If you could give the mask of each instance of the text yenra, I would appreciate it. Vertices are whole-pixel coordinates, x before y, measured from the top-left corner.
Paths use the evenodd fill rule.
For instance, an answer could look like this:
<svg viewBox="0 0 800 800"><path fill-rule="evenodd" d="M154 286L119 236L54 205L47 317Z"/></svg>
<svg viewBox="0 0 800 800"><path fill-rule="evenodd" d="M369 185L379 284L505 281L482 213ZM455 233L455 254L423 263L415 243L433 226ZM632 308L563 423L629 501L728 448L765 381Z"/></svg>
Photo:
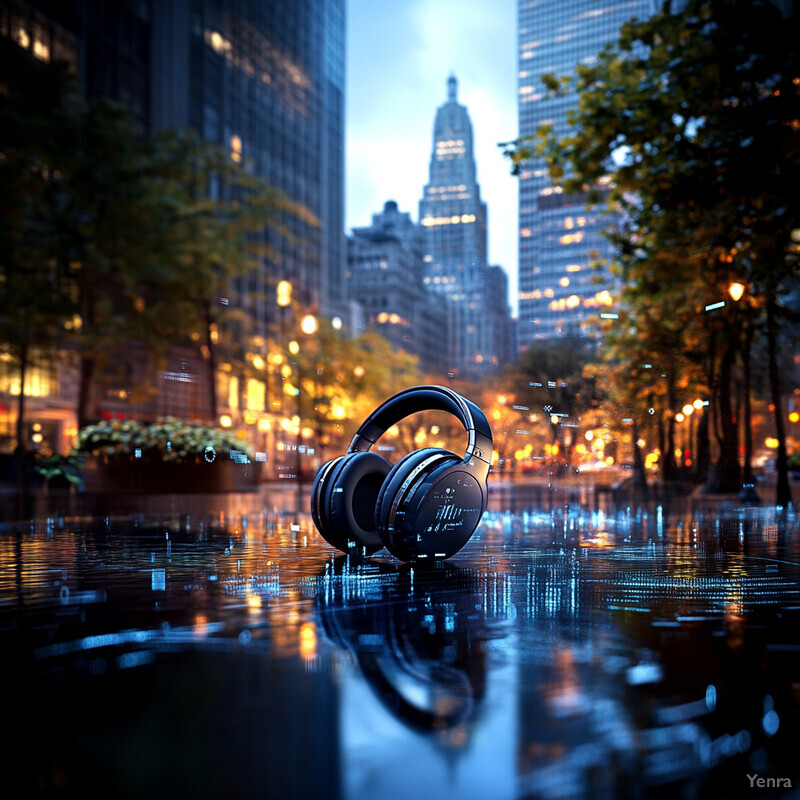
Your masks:
<svg viewBox="0 0 800 800"><path fill-rule="evenodd" d="M753 775L747 774L747 777L750 782L750 788L792 788L792 780L789 778L760 778L757 773Z"/></svg>

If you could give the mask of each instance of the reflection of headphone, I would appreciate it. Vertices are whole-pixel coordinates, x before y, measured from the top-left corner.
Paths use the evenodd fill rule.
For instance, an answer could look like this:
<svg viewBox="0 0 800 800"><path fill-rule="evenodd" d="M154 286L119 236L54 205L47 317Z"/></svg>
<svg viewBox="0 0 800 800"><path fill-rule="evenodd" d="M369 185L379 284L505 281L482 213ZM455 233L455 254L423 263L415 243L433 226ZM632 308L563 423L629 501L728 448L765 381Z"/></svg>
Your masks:
<svg viewBox="0 0 800 800"><path fill-rule="evenodd" d="M333 643L354 655L366 682L382 705L403 724L421 734L442 731L473 723L485 694L487 674L486 642L499 634L486 620L485 608L475 605L475 598L481 594L480 578L475 573L439 564L414 576L414 566L381 564L373 574L348 573L348 561L344 556L328 565L320 580L316 603L324 632ZM363 591L367 584L367 591L376 602L364 602L362 597L350 595L353 585Z"/></svg>
<svg viewBox="0 0 800 800"><path fill-rule="evenodd" d="M447 558L463 547L474 532L486 507L488 494L487 480L492 451L492 433L486 417L478 407L451 389L439 386L425 385L405 390L388 399L367 418L357 431L345 455L324 464L317 475L311 492L311 512L316 527L328 542L342 551L358 549L370 554L384 546L394 555L404 561ZM445 449L429 448L417 450L405 456L393 466L369 449L390 427L414 413L434 409L448 412L460 420L468 435L467 449L463 458Z"/></svg>

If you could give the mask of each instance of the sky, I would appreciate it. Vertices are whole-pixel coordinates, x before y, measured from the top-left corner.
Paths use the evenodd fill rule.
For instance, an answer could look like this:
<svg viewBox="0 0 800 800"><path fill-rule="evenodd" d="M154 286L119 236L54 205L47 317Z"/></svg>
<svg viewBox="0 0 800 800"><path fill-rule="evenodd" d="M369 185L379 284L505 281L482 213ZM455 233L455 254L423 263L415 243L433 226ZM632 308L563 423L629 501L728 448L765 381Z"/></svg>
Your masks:
<svg viewBox="0 0 800 800"><path fill-rule="evenodd" d="M458 79L458 102L467 107L472 122L478 182L488 209L488 236L489 264L502 266L509 277L509 303L516 314L518 186L498 143L516 138L518 128L517 115L516 0L347 0L346 83L346 230L371 224L373 214L381 211L386 200L393 200L418 223L418 205L428 177L436 109L446 101L446 82L451 73Z"/></svg>

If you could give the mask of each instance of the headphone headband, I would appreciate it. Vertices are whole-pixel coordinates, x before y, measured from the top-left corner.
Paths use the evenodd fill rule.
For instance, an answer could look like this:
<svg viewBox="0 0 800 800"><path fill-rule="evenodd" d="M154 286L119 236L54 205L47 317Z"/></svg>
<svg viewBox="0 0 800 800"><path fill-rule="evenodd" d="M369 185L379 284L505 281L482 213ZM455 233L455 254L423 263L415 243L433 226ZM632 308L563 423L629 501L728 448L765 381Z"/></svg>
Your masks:
<svg viewBox="0 0 800 800"><path fill-rule="evenodd" d="M404 390L392 396L371 413L358 429L348 449L348 453L367 451L389 428L412 414L427 410L440 410L450 413L461 422L467 433L469 438L464 460L466 464L474 456L489 465L491 459L492 443L491 429L483 412L475 405L448 387L433 385L422 385Z"/></svg>

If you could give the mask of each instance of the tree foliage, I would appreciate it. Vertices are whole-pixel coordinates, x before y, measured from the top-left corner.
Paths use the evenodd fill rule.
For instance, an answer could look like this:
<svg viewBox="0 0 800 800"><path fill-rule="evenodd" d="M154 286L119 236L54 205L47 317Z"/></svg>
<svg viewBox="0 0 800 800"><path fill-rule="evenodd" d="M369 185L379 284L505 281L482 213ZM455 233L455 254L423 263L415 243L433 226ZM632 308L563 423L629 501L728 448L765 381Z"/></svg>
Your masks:
<svg viewBox="0 0 800 800"><path fill-rule="evenodd" d="M800 225L800 197L796 190L800 176L800 68L797 39L797 10L789 21L768 0L692 0L682 12L671 14L668 4L652 19L624 24L617 45L604 49L594 65L578 67L572 86L579 95L569 120L573 132L559 141L548 128L540 130L535 141L519 141L507 151L516 166L535 155L545 157L552 177L569 192L588 192L593 201L604 199L623 221L609 232L618 252L614 272L620 283L620 319L605 324L605 361L631 376L630 400L659 393L666 396L665 416L675 411L682 392L711 391L720 456L712 483L714 489L738 489L737 432L731 405L731 374L746 320L772 339L770 371L776 428L781 429L776 342L778 327L786 312L787 295L797 277L798 262L791 235ZM733 309L726 289L735 280L748 287L743 309ZM565 82L546 75L548 91L564 92ZM641 363L651 363L659 380L638 373ZM788 484L779 485L779 503L788 499ZM785 454L778 470L785 477Z"/></svg>
<svg viewBox="0 0 800 800"><path fill-rule="evenodd" d="M596 344L588 338L574 334L557 339L536 341L523 352L515 365L508 370L502 382L504 388L498 396L496 379L486 385L482 394L482 406L486 411L493 432L494 448L502 460L499 467L502 472L515 461L551 466L549 455L558 444L558 463L567 463L571 449L586 430L614 421L604 417L602 384L604 379L587 368L596 357Z"/></svg>
<svg viewBox="0 0 800 800"><path fill-rule="evenodd" d="M403 389L421 382L417 358L403 351L395 351L387 340L373 329L369 329L360 336L351 338L334 329L328 320L322 320L316 333L310 336L298 335L299 350L296 355L287 357L293 372L287 377L290 394L300 389L301 422L312 427L323 450L331 448L334 453L347 445L360 424L377 407L389 397Z"/></svg>

